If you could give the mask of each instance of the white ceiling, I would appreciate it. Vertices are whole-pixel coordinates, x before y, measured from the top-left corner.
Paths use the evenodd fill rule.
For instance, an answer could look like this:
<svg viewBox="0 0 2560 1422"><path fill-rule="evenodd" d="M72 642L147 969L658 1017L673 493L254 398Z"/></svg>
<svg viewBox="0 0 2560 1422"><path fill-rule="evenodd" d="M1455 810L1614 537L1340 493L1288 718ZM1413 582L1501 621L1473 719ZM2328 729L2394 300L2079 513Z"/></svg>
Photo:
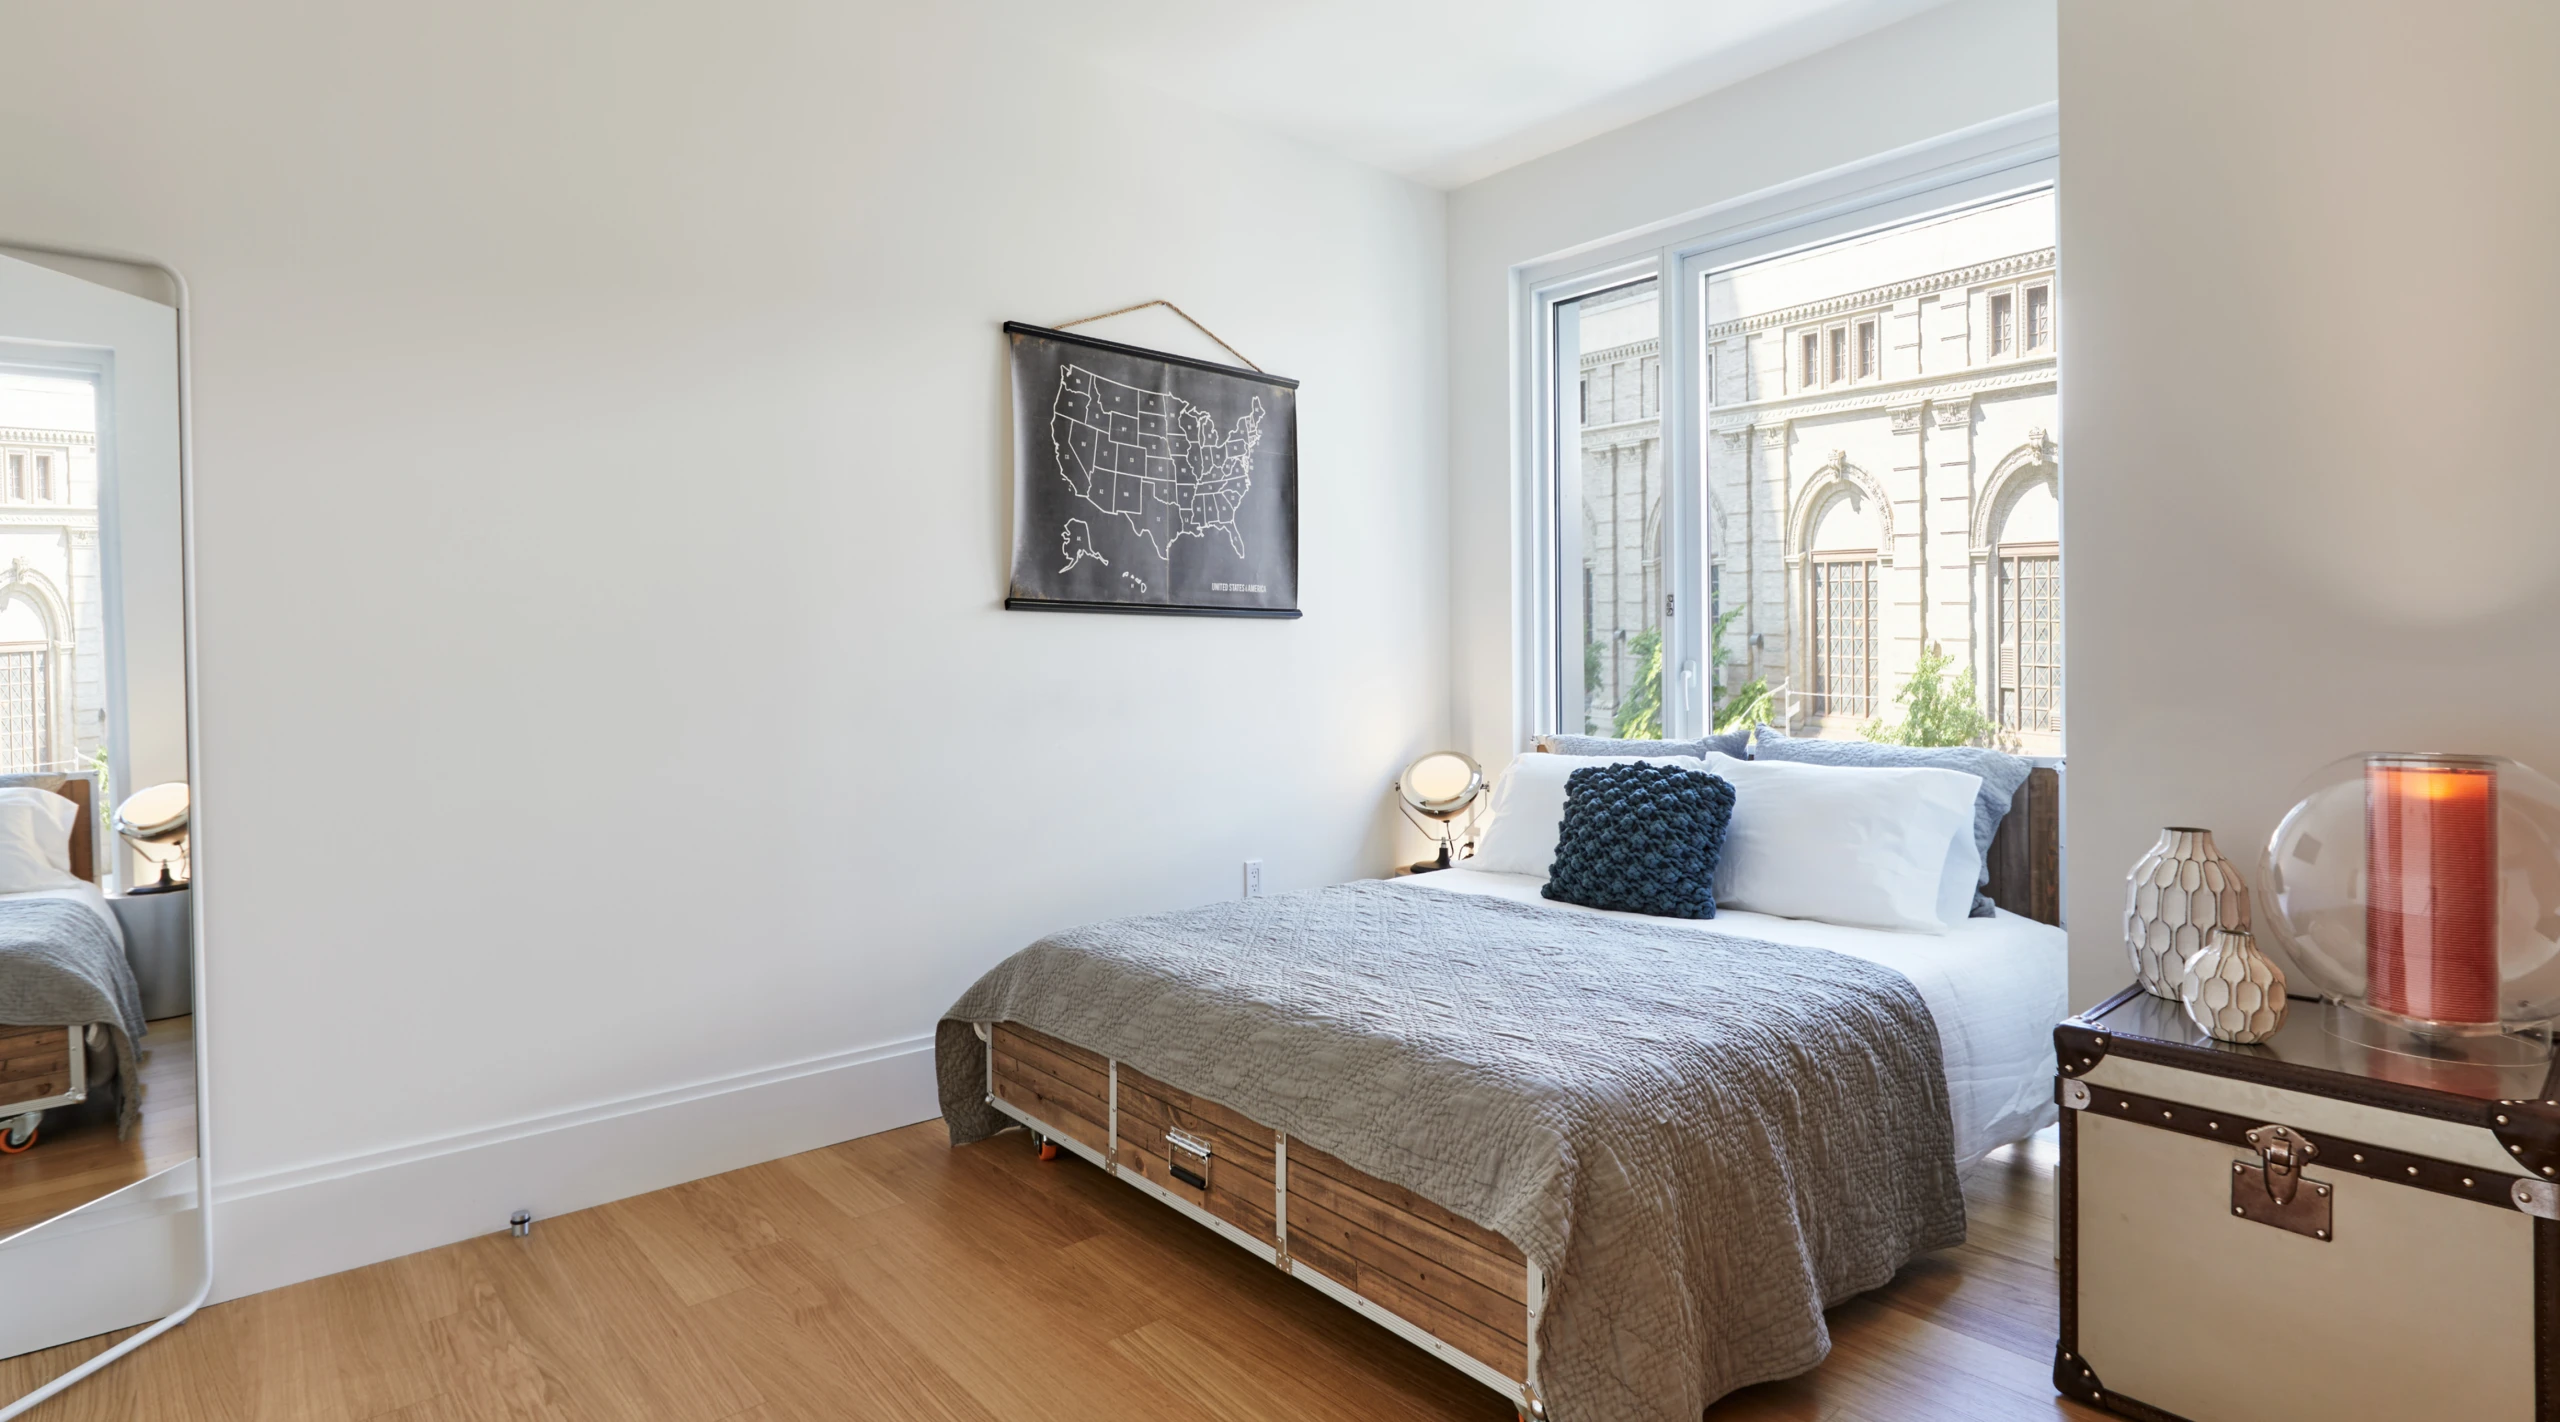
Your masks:
<svg viewBox="0 0 2560 1422"><path fill-rule="evenodd" d="M1019 0L1013 17L1052 47L1230 116L1435 186L1456 186L1570 144L1927 9L1940 0L1500 0Z"/></svg>

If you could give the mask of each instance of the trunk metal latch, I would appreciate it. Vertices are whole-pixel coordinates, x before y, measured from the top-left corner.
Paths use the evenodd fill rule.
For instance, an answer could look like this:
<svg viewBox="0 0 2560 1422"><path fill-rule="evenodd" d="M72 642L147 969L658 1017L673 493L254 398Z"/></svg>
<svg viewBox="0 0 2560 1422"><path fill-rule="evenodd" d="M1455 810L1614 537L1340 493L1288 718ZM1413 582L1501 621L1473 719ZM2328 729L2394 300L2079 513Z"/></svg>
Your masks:
<svg viewBox="0 0 2560 1422"><path fill-rule="evenodd" d="M2302 1172L2318 1154L2317 1146L2290 1127L2268 1123L2245 1132L2244 1139L2259 1152L2255 1160L2235 1160L2232 1165L2231 1214L2325 1242L2333 1240L2332 1185L2307 1178Z"/></svg>

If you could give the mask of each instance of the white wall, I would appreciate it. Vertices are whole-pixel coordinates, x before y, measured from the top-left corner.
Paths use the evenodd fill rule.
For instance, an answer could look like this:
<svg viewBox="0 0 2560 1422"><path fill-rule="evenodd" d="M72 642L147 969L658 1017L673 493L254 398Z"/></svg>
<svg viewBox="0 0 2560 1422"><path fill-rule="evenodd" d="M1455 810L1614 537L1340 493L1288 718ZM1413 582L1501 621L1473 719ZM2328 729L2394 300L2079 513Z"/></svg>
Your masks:
<svg viewBox="0 0 2560 1422"><path fill-rule="evenodd" d="M1248 855L1280 890L1380 872L1406 848L1385 796L1397 766L1447 735L1443 199L1436 193L1078 76L948 8L787 0L712 9L576 3L327 8L245 0L215 9L106 3L15 14L0 116L6 238L147 252L185 269L195 289L203 836L226 1295L498 1227L515 1204L551 1212L930 1114L923 1035L973 975L1047 929L1233 895ZM1269 368L1301 378L1303 622L1006 614L1005 318L1056 321L1155 296L1174 298ZM1159 327L1123 323L1107 335L1182 343Z"/></svg>
<svg viewBox="0 0 2560 1422"><path fill-rule="evenodd" d="M1490 766L1506 763L1528 729L1515 725L1513 454L1511 449L1510 272L1514 267L1887 151L2054 101L2053 0L1960 0L1450 193L1448 232L1453 725L1458 742Z"/></svg>
<svg viewBox="0 0 2560 1422"><path fill-rule="evenodd" d="M2334 758L2369 748L2502 752L2560 774L2560 562L2550 551L2560 500L2549 409L2560 378L2560 85L2560 7L2517 0L2411 5L2392 0L2064 1L2060 26L2064 166L2060 237L2068 326L2064 383L2071 786L2068 800L2075 999L2086 1003L2130 978L2119 936L2124 873L2166 823L2203 825L2249 867L2301 777Z"/></svg>

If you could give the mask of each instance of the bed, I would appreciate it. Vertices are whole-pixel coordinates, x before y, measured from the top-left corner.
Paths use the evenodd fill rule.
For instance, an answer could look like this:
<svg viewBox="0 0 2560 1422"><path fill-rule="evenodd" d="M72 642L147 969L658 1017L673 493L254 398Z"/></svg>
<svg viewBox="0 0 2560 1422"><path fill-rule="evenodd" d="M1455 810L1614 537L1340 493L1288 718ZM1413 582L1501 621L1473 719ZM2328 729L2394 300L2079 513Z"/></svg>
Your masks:
<svg viewBox="0 0 2560 1422"><path fill-rule="evenodd" d="M2051 1025L2065 1014L2065 947L2058 917L2058 779L2041 769L2019 791L1987 858L1999 912L1933 937L1727 911L1700 923L1591 910L1541 899L1536 877L1458 869L1096 926L1043 940L981 980L944 1021L937 1044L944 1105L956 1144L1019 1123L1049 1152L1078 1155L1502 1393L1527 1417L1688 1419L1732 1388L1804 1371L1828 1350L1821 1311L1964 1235L1958 1172L2052 1120Z"/></svg>
<svg viewBox="0 0 2560 1422"><path fill-rule="evenodd" d="M69 841L69 870L76 884L0 895L0 1150L13 1155L37 1145L46 1115L72 1110L114 1113L121 1133L130 1130L139 1102L125 1087L134 1072L136 1045L144 1031L138 994L116 919L97 883L93 780L83 775L0 775L0 789L27 787L62 796L76 808Z"/></svg>

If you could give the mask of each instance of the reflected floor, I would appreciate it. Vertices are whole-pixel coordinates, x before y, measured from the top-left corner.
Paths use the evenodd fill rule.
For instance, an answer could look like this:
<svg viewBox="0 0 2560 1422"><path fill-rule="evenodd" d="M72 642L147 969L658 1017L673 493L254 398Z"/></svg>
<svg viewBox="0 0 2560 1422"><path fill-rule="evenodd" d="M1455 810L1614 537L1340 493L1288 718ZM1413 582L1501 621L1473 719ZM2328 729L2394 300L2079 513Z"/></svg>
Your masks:
<svg viewBox="0 0 2560 1422"><path fill-rule="evenodd" d="M24 1153L0 1157L0 1240L193 1158L196 1147L195 1057L191 1016L149 1022L138 1071L141 1087L140 1119L130 1138L119 1141L112 1118L57 1126L58 1117L48 1116L35 1146Z"/></svg>

